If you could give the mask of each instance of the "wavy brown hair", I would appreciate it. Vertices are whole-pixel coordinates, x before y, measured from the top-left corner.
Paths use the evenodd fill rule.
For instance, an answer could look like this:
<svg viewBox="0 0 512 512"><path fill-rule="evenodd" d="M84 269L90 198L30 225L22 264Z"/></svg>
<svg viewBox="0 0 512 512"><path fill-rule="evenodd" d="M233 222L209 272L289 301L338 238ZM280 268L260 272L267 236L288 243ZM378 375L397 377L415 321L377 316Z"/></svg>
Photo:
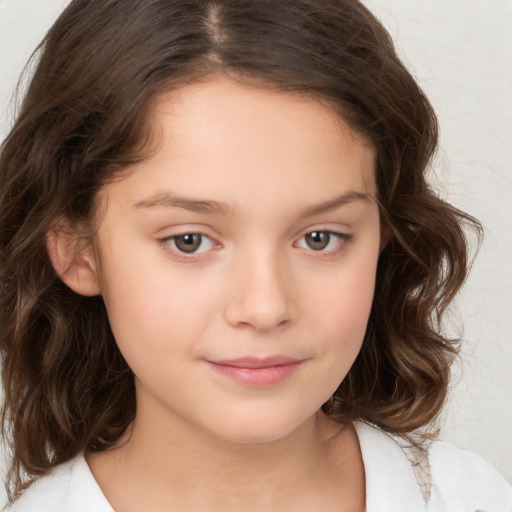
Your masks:
<svg viewBox="0 0 512 512"><path fill-rule="evenodd" d="M388 241L380 256L374 303L361 352L351 370L323 410L341 422L361 419L378 425L389 432L405 434L431 423L441 410L446 396L450 365L457 352L457 342L441 335L440 323L443 313L464 281L469 264L465 224L481 229L474 219L443 201L426 182L426 171L437 146L438 126L431 105L397 56L388 32L360 2L351 0L74 0L57 20L33 56L35 67L15 124L0 150L0 341L5 399L2 410L2 427L12 455L8 487L13 500L35 479L84 450L101 451L113 446L133 421L136 410L134 376L117 348L101 297L82 297L65 286L53 269L46 248L47 233L59 218L73 225L92 225L98 191L118 173L145 157L148 135L147 115L157 95L220 72L246 84L312 97L328 103L377 149L378 202Z"/></svg>

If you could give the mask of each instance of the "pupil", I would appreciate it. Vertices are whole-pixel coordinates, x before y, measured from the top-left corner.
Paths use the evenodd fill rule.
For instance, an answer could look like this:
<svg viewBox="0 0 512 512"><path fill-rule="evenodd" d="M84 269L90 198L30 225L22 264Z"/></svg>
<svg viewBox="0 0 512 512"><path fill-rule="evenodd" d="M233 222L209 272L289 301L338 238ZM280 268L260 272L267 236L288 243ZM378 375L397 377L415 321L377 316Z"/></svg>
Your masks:
<svg viewBox="0 0 512 512"><path fill-rule="evenodd" d="M188 234L176 238L175 243L179 250L183 252L191 253L195 251L200 247L201 243L201 235L195 234Z"/></svg>
<svg viewBox="0 0 512 512"><path fill-rule="evenodd" d="M312 232L306 235L306 239L309 246L314 250L320 250L324 249L328 246L330 239L329 233L325 232Z"/></svg>

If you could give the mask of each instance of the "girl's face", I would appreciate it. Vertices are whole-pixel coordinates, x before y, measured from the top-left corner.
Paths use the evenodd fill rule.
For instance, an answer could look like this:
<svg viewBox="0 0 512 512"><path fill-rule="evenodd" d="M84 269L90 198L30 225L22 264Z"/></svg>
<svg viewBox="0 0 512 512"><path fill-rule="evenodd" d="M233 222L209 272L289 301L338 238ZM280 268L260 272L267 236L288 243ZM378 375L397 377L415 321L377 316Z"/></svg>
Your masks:
<svg viewBox="0 0 512 512"><path fill-rule="evenodd" d="M313 416L345 377L360 350L371 306L380 244L379 212L375 200L375 151L356 138L332 111L311 99L242 86L223 77L162 95L152 114L153 129L160 144L156 153L127 176L104 187L100 195L104 210L96 240L99 284L118 346L136 376L138 418L145 415L164 425L194 427L227 441L260 442L283 438Z"/></svg>

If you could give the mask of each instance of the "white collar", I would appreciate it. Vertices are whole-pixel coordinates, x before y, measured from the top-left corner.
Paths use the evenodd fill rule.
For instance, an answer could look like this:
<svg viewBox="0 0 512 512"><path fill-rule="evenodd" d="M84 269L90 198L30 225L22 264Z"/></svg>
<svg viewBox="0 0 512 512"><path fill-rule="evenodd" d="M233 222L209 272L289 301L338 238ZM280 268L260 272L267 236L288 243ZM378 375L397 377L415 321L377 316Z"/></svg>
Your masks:
<svg viewBox="0 0 512 512"><path fill-rule="evenodd" d="M417 483L410 463L401 447L394 438L381 430L362 422L353 422L358 436L365 470L366 486L366 512L421 512L429 510Z"/></svg>

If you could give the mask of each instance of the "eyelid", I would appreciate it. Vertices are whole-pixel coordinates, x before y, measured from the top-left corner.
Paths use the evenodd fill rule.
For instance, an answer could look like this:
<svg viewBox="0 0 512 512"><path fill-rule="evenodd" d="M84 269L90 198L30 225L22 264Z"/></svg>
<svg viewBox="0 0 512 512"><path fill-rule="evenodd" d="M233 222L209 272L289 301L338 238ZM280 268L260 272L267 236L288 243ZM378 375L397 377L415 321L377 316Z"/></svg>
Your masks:
<svg viewBox="0 0 512 512"><path fill-rule="evenodd" d="M212 251L215 247L220 245L213 237L202 231L191 229L184 229L179 232L171 234L167 236L159 237L156 242L165 250L178 259L190 261L207 253ZM169 243L179 238L187 235L197 235L202 237L211 241L213 247L200 252L191 252L189 253L181 251L177 248L173 248Z"/></svg>
<svg viewBox="0 0 512 512"><path fill-rule="evenodd" d="M198 229L189 229L185 228L178 232L157 238L157 243L173 256L183 261L192 261L205 255L221 245L217 240L205 232ZM318 228L310 228L302 233L293 246L307 251L317 257L333 257L344 250L349 243L353 240L353 234L338 231L323 227ZM210 240L212 246L208 249L198 252L197 251L188 253L182 251L178 248L171 247L170 242L186 235L197 235ZM337 247L328 250L322 249L316 250L310 247L299 245L299 242L304 239L307 235L315 232L320 233L326 233L338 240ZM329 240L328 244L332 243Z"/></svg>
<svg viewBox="0 0 512 512"><path fill-rule="evenodd" d="M348 233L336 231L332 229L322 228L312 228L314 229L309 229L305 232L301 236L294 245L311 253L319 257L323 257L336 256L337 254L345 249L347 244L353 240L353 235ZM316 250L310 247L302 247L298 245L299 241L305 238L306 236L315 232L318 233L326 233L337 238L338 242L337 247L329 250Z"/></svg>

